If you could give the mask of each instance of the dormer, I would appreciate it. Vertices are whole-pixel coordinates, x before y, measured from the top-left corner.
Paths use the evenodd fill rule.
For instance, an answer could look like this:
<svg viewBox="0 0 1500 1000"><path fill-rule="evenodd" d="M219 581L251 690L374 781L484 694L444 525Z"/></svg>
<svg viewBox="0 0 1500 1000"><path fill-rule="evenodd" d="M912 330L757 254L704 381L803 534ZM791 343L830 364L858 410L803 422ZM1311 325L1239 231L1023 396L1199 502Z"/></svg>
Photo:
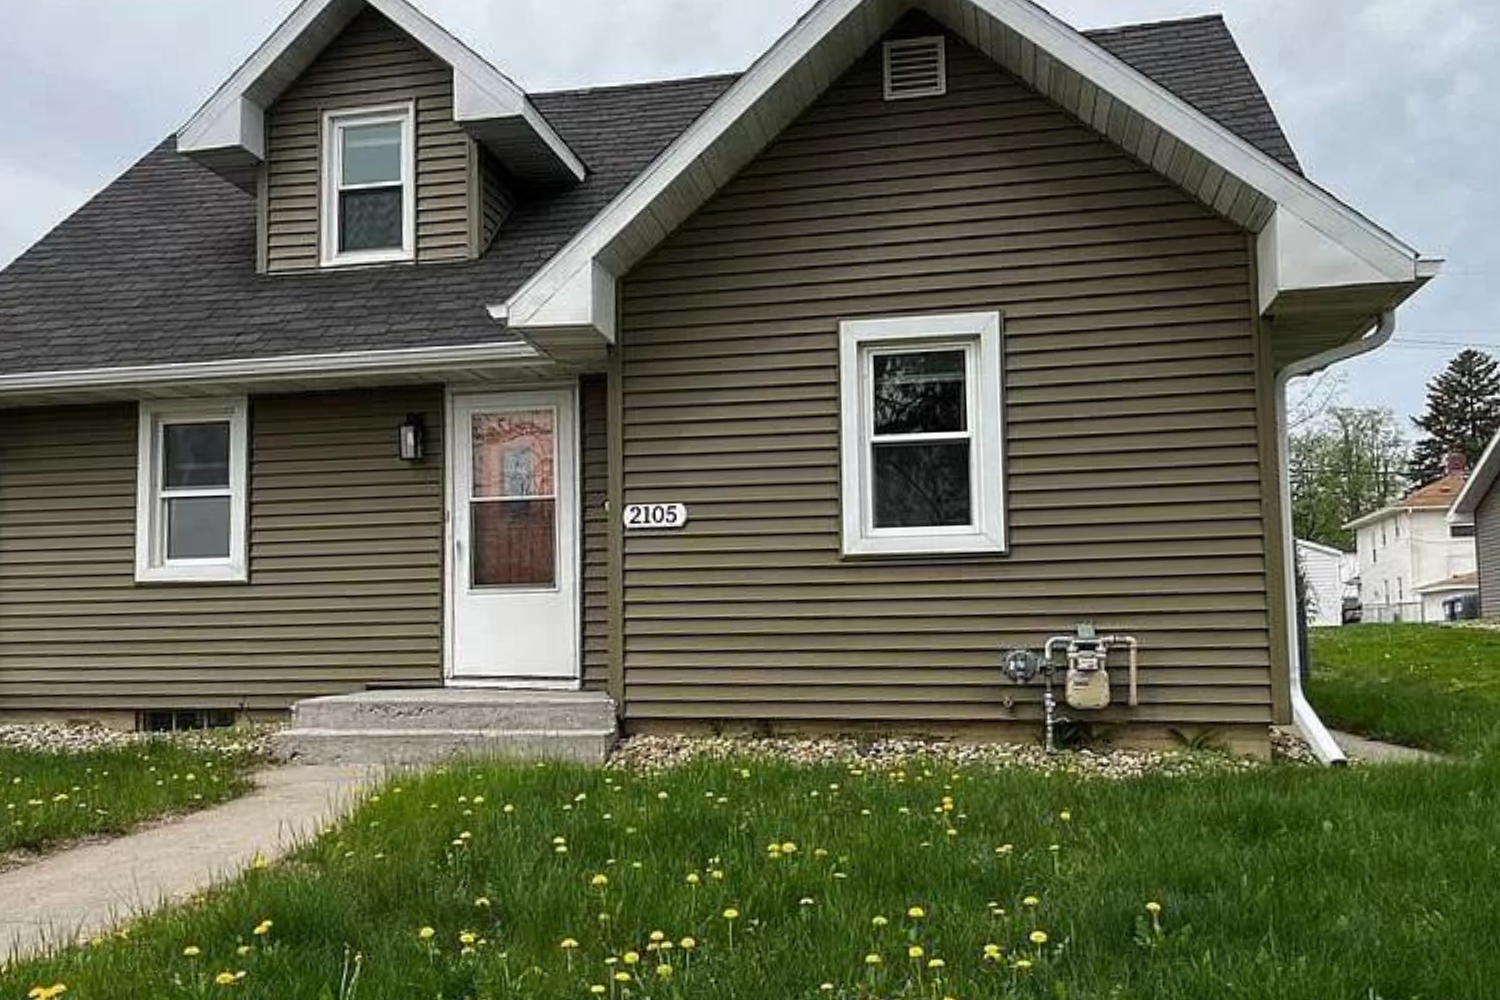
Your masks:
<svg viewBox="0 0 1500 1000"><path fill-rule="evenodd" d="M584 178L584 165L537 111L520 87L404 0L305 0L178 133L178 150L258 197L259 210L257 268L268 273L467 260L482 254L523 191L573 185Z"/></svg>

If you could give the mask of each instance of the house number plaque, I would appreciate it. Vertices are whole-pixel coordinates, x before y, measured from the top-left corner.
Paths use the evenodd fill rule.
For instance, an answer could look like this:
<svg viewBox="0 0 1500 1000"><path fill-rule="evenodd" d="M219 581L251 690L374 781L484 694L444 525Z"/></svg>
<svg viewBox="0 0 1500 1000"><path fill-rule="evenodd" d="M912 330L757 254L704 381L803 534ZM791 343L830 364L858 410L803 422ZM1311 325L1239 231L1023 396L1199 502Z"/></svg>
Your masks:
<svg viewBox="0 0 1500 1000"><path fill-rule="evenodd" d="M688 520L688 511L685 504L677 503L655 504L629 504L624 509L624 525L627 530L662 530L679 529L685 526Z"/></svg>

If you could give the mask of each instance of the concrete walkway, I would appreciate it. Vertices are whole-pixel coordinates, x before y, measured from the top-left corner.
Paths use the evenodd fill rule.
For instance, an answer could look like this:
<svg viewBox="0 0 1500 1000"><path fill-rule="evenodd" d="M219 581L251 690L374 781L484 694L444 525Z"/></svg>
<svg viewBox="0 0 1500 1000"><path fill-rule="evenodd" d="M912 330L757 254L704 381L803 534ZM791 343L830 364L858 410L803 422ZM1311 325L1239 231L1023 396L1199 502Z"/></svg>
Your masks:
<svg viewBox="0 0 1500 1000"><path fill-rule="evenodd" d="M1345 732L1333 730L1331 734L1345 754L1364 763L1434 762L1444 760L1441 755L1429 751L1373 740Z"/></svg>
<svg viewBox="0 0 1500 1000"><path fill-rule="evenodd" d="M0 960L34 954L49 945L61 945L91 937L138 913L190 896L249 867L258 853L269 860L280 856L350 809L358 800L361 787L378 779L378 772L365 766L271 768L256 775L257 790L242 798L128 836L71 849L0 874Z"/></svg>

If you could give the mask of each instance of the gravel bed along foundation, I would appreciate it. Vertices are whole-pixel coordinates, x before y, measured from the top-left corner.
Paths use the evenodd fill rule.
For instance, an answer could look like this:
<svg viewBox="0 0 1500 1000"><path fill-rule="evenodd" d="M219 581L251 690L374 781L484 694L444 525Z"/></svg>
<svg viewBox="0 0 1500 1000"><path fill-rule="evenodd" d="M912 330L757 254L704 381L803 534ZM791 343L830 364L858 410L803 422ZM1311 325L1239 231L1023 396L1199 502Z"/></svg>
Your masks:
<svg viewBox="0 0 1500 1000"><path fill-rule="evenodd" d="M279 727L272 725L237 726L230 728L183 731L175 733L160 733L125 731L89 724L30 723L0 726L0 748L39 753L81 753L124 748L166 741L188 748L218 751L227 755L250 754L267 758L271 752L270 738Z"/></svg>

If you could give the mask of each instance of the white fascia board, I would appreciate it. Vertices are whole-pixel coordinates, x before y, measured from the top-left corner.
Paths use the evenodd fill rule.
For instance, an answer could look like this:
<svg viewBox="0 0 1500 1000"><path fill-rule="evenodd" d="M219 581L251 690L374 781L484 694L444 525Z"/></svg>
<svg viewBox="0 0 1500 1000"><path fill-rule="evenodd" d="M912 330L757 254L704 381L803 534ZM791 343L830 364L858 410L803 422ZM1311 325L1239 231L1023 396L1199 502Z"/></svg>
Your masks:
<svg viewBox="0 0 1500 1000"><path fill-rule="evenodd" d="M1304 539L1296 539L1296 546L1327 555L1340 557L1350 554L1334 547Z"/></svg>
<svg viewBox="0 0 1500 1000"><path fill-rule="evenodd" d="M27 373L0 376L0 396L45 391L125 389L164 384L266 381L290 377L309 377L383 373L402 374L466 366L522 364L545 360L530 344L512 341L468 346L400 349L311 355L291 355L266 358Z"/></svg>
<svg viewBox="0 0 1500 1000"><path fill-rule="evenodd" d="M1449 512L1448 521L1458 524L1472 524L1478 508L1500 474L1500 432L1491 440L1466 481L1464 486Z"/></svg>
<svg viewBox="0 0 1500 1000"><path fill-rule="evenodd" d="M1419 282L1435 274L1435 262L1424 260L1413 248L1133 68L1029 0L923 0L920 4L972 42L990 29L980 21L990 19L1017 33L1054 59L1277 204L1287 215L1286 228L1316 232L1321 238L1290 240L1297 253L1274 269L1279 288L1311 288L1316 271L1376 273L1382 282ZM541 314L543 303L561 290L588 260L594 260L684 172L757 105L773 84L826 38L843 19L871 0L822 0L695 123L509 300L517 315ZM1311 261L1317 268L1304 275L1296 268ZM1308 254L1308 243L1324 245L1320 252ZM1340 262L1330 256L1334 249L1351 260Z"/></svg>
<svg viewBox="0 0 1500 1000"><path fill-rule="evenodd" d="M1284 207L1278 207L1257 239L1257 266L1262 312L1269 312L1283 293L1315 289L1413 283L1428 280L1419 276L1416 267L1418 259L1388 257L1381 266L1350 250Z"/></svg>
<svg viewBox="0 0 1500 1000"><path fill-rule="evenodd" d="M337 7L354 13L363 5L372 6L453 70L455 120L462 123L520 116L577 179L582 180L586 173L583 163L539 113L518 85L406 0L304 0L178 133L178 151L188 153L238 147L264 160L264 107L249 95L325 13L338 14Z"/></svg>

